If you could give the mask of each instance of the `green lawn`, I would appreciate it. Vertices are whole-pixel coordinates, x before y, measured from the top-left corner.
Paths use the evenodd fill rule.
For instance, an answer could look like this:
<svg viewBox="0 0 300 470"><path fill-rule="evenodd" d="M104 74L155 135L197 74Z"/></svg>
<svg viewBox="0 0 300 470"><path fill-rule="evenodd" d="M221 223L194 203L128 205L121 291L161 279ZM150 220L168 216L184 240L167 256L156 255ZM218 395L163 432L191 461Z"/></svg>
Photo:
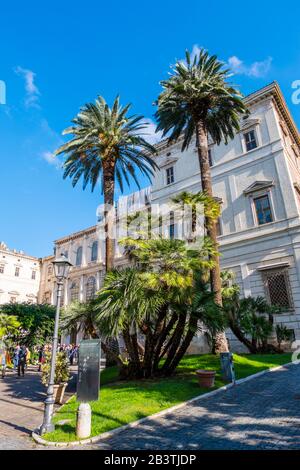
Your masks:
<svg viewBox="0 0 300 470"><path fill-rule="evenodd" d="M152 414L209 391L199 387L195 373L195 369L208 369L217 370L215 389L225 385L220 376L220 362L218 357L209 354L188 356L183 359L179 365L175 376L167 379L132 381L128 382L118 381L116 368L112 367L103 371L101 375L101 381L100 400L91 403L92 411L92 436L94 436ZM280 355L234 355L235 370L237 379L246 377L263 370L290 362L291 354L282 354ZM56 427L55 432L42 436L51 441L69 441L76 440L75 430L77 403L74 397L57 412L54 418ZM56 423L66 421L60 424Z"/></svg>

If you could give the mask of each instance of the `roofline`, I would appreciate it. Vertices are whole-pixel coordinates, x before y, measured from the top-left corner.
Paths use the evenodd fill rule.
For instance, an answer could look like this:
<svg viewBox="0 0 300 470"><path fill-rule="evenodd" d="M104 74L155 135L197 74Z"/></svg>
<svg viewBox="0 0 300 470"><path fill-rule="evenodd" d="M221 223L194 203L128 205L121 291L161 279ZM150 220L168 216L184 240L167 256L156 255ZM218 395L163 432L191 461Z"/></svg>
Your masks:
<svg viewBox="0 0 300 470"><path fill-rule="evenodd" d="M88 228L71 234L60 238L55 240L54 243L55 245L59 245L65 243L65 242L77 239L83 236L84 235L88 235L88 234L96 232L97 226L95 225Z"/></svg>
<svg viewBox="0 0 300 470"><path fill-rule="evenodd" d="M242 100L247 104L251 105L264 99L268 97L273 97L277 105L278 109L280 113L284 119L300 150L300 135L298 129L292 116L289 110L283 94L277 81L274 81L269 84L247 95ZM154 145L157 151L161 151L172 146L178 143L183 140L183 136L180 136L177 140L170 144L168 142L168 138L166 138Z"/></svg>

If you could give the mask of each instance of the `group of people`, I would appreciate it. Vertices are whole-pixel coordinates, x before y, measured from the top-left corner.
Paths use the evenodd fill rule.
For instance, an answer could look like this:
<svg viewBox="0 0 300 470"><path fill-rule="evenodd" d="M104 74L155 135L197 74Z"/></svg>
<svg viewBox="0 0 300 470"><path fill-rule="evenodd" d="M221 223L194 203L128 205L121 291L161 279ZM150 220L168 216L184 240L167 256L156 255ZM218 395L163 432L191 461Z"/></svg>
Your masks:
<svg viewBox="0 0 300 470"><path fill-rule="evenodd" d="M1 375L4 379L7 367L14 365L13 366L14 370L16 370L19 377L24 376L27 366L31 360L31 353L28 347L24 345L20 346L18 343L11 353L4 346L0 347L0 361ZM58 344L58 351L65 353L71 365L78 362L78 356L79 346L75 344ZM34 353L37 353L38 357L38 371L42 371L42 366L46 360L47 353L51 353L52 346L48 344L40 347L34 347Z"/></svg>
<svg viewBox="0 0 300 470"><path fill-rule="evenodd" d="M79 346L75 344L71 344L65 345L67 344L63 344L59 346L59 351L61 352L65 352L69 360L71 366L72 365L78 361L78 356Z"/></svg>
<svg viewBox="0 0 300 470"><path fill-rule="evenodd" d="M14 369L17 370L18 376L24 376L25 372L25 368L27 367L27 363L30 359L31 354L28 348L24 344L23 346L17 345L12 354L12 362L11 360L11 356L9 352L6 348L2 347L0 351L0 355L1 375L3 379L5 376L7 366L13 365Z"/></svg>

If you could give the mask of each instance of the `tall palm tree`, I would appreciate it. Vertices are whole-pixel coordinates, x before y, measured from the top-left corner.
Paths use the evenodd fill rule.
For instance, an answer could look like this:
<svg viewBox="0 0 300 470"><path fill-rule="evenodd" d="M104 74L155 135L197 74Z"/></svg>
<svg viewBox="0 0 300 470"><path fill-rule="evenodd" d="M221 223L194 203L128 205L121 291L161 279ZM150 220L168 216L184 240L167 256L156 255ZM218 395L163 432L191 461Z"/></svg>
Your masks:
<svg viewBox="0 0 300 470"><path fill-rule="evenodd" d="M229 76L229 70L224 68L224 64L218 60L216 56L209 56L208 52L202 49L198 52L192 60L190 53L186 50L186 61L177 61L168 79L161 82L163 89L157 100L158 107L156 117L158 123L157 130L163 131L163 136L168 135L171 143L183 135L182 151L188 148L195 136L200 168L202 191L212 198L213 194L208 152L208 134L217 145L222 141L226 143L235 136L235 132L239 131L239 121L241 116L247 112L242 96L227 80ZM214 257L214 266L211 271L211 285L217 304L222 305L220 270L218 255ZM217 231L215 222L207 225L207 232L217 249ZM216 340L216 348L219 352L228 350L224 333L220 334Z"/></svg>
<svg viewBox="0 0 300 470"><path fill-rule="evenodd" d="M83 106L78 114L72 121L73 125L63 131L63 134L72 135L72 139L63 145L56 151L56 155L65 154L66 158L64 164L64 178L70 177L74 187L82 178L84 190L90 184L92 192L99 181L101 183L104 202L107 206L104 211L104 226L106 245L106 271L112 269L114 260L114 241L111 236L114 219L114 213L107 208L113 207L114 201L115 183L117 182L123 193L124 180L130 186L130 178L139 186L137 170L150 180L156 165L152 159L155 149L142 137L146 132L141 133L146 127L142 116L127 116L131 104L124 107L120 106L119 96L115 100L111 109L102 96L98 96L95 103L89 103Z"/></svg>

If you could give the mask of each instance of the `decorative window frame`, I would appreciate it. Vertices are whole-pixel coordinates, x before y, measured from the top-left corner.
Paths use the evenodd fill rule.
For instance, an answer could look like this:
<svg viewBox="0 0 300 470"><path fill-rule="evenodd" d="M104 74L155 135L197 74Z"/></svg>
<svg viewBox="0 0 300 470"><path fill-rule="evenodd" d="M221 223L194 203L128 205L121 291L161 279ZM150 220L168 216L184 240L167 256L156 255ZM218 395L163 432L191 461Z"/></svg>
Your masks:
<svg viewBox="0 0 300 470"><path fill-rule="evenodd" d="M239 132L240 136L242 149L243 153L247 154L256 150L260 147L262 146L262 138L260 128L261 119L255 118L245 120L242 125ZM248 150L247 150L245 138L245 134L251 131L253 130L254 132L257 145L254 149Z"/></svg>
<svg viewBox="0 0 300 470"><path fill-rule="evenodd" d="M249 198L252 216L253 220L253 224L258 227L264 226L274 222L276 219L276 214L274 209L274 205L272 189L274 186L274 181L257 181L244 191L244 195ZM272 218L272 221L264 224L259 224L258 221L256 209L254 199L264 196L268 196Z"/></svg>
<svg viewBox="0 0 300 470"><path fill-rule="evenodd" d="M164 175L164 183L166 187L167 187L171 186L175 184L177 180L176 175L175 164L173 163L170 164L163 167ZM174 181L170 183L167 182L167 170L171 168L173 168L173 175Z"/></svg>

